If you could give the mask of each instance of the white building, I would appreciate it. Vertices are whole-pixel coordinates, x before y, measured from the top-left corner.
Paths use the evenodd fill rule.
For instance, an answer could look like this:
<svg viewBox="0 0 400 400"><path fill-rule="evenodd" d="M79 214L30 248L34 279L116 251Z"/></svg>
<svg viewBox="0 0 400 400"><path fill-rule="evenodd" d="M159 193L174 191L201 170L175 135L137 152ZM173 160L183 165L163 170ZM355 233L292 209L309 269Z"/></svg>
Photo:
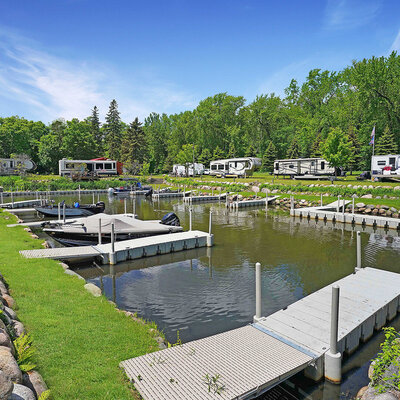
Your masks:
<svg viewBox="0 0 400 400"><path fill-rule="evenodd" d="M400 175L400 155L376 155L372 156L371 163L371 167L372 175Z"/></svg>

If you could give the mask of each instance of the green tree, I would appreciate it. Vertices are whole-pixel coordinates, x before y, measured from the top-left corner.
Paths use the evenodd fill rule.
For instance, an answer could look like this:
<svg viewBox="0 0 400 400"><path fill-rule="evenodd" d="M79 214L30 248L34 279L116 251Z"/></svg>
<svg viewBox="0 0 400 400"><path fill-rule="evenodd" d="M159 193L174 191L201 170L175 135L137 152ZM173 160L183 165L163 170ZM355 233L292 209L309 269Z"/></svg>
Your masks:
<svg viewBox="0 0 400 400"><path fill-rule="evenodd" d="M290 159L295 159L300 157L300 149L298 141L296 137L294 137L291 142L290 146L287 152L287 158Z"/></svg>
<svg viewBox="0 0 400 400"><path fill-rule="evenodd" d="M331 166L335 168L335 174L336 176L336 171L339 167L343 167L348 165L354 154L354 150L348 136L339 128L332 128L328 134L328 136L323 145L322 150L324 158L328 161Z"/></svg>
<svg viewBox="0 0 400 400"><path fill-rule="evenodd" d="M103 134L101 130L101 124L99 118L99 112L97 106L94 106L91 116L89 117L90 127L90 133L93 137L98 155L98 156L102 155L103 151L104 139Z"/></svg>
<svg viewBox="0 0 400 400"><path fill-rule="evenodd" d="M124 164L126 168L130 170L130 172L134 174L138 174L141 170L143 164L147 158L147 145L146 140L145 133L142 127L142 123L140 123L137 117L136 117L126 130L123 135L122 141L121 156L121 160Z"/></svg>
<svg viewBox="0 0 400 400"><path fill-rule="evenodd" d="M64 157L71 159L85 160L93 158L97 156L97 149L95 139L91 133L91 127L89 121L80 121L75 118L70 121L67 121L63 132L61 150Z"/></svg>
<svg viewBox="0 0 400 400"><path fill-rule="evenodd" d="M198 158L198 161L203 164L205 165L209 165L210 161L212 161L212 154L208 148L204 148L200 154Z"/></svg>
<svg viewBox="0 0 400 400"><path fill-rule="evenodd" d="M105 135L105 146L109 157L115 160L120 160L122 139L123 131L123 125L121 121L120 114L118 110L118 105L115 99L113 99L110 104L108 112L106 116L106 122L103 127Z"/></svg>
<svg viewBox="0 0 400 400"><path fill-rule="evenodd" d="M214 151L213 154L213 155L212 159L214 160L223 159L225 156L224 152L218 147L220 146L217 146Z"/></svg>
<svg viewBox="0 0 400 400"><path fill-rule="evenodd" d="M276 160L277 154L276 148L272 141L270 141L268 146L264 153L262 160L262 170L266 172L273 172L274 168L274 161Z"/></svg>
<svg viewBox="0 0 400 400"><path fill-rule="evenodd" d="M377 139L375 147L375 155L379 155L398 154L398 146L396 142L394 133L390 130L388 126L387 125L382 135Z"/></svg>
<svg viewBox="0 0 400 400"><path fill-rule="evenodd" d="M193 164L193 160L197 161L196 160L197 152L197 146L196 146L192 144L185 144L179 152L176 157L176 162L181 165L184 165L186 168L186 174L188 177L188 172L189 164Z"/></svg>
<svg viewBox="0 0 400 400"><path fill-rule="evenodd" d="M319 158L322 156L321 149L321 144L322 140L321 139L321 135L318 135L315 139L312 145L311 150L311 157Z"/></svg>

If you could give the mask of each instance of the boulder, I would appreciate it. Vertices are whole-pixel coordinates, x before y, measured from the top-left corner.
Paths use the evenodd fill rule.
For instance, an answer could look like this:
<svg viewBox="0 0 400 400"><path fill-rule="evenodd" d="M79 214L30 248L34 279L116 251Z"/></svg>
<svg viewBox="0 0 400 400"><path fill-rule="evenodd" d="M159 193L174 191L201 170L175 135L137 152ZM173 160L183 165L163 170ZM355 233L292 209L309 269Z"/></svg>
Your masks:
<svg viewBox="0 0 400 400"><path fill-rule="evenodd" d="M399 218L399 214L397 213L393 213L392 216L394 218Z"/></svg>
<svg viewBox="0 0 400 400"><path fill-rule="evenodd" d="M8 399L9 400L36 400L36 397L33 391L29 388L23 385L19 384L14 384L14 387L12 393Z"/></svg>
<svg viewBox="0 0 400 400"><path fill-rule="evenodd" d="M363 203L356 203L356 207L359 208L365 208L366 205Z"/></svg>
<svg viewBox="0 0 400 400"><path fill-rule="evenodd" d="M385 205L381 205L380 208L385 210L389 210L389 207Z"/></svg>
<svg viewBox="0 0 400 400"><path fill-rule="evenodd" d="M12 354L15 355L15 351L14 346L6 330L0 329L0 346L2 346L10 348Z"/></svg>
<svg viewBox="0 0 400 400"><path fill-rule="evenodd" d="M64 271L66 275L67 274L73 276L75 276L80 279L85 280L84 278L75 272L69 269L68 269Z"/></svg>
<svg viewBox="0 0 400 400"><path fill-rule="evenodd" d="M10 378L5 374L1 371L0 372L0 400L4 400L8 399L10 394L12 393L14 385Z"/></svg>
<svg viewBox="0 0 400 400"><path fill-rule="evenodd" d="M15 311L10 308L6 306L4 308L4 313L9 314L7 315L11 318L9 319L17 320L17 316L15 312Z"/></svg>
<svg viewBox="0 0 400 400"><path fill-rule="evenodd" d="M23 374L23 384L32 390L37 397L41 397L40 396L44 391L48 390L48 388L42 377L37 371L33 370Z"/></svg>
<svg viewBox="0 0 400 400"><path fill-rule="evenodd" d="M380 210L379 208L379 215L386 215L386 210L385 210L381 208Z"/></svg>
<svg viewBox="0 0 400 400"><path fill-rule="evenodd" d="M22 382L22 373L16 361L11 352L11 348L0 346L0 370L10 378L13 382L20 383Z"/></svg>
<svg viewBox="0 0 400 400"><path fill-rule="evenodd" d="M26 333L24 326L20 321L15 320L12 322L12 326L14 329L14 331L17 337L21 336L22 334Z"/></svg>
<svg viewBox="0 0 400 400"><path fill-rule="evenodd" d="M363 387L357 392L356 399L361 399L364 393L368 390L368 386L365 386Z"/></svg>
<svg viewBox="0 0 400 400"><path fill-rule="evenodd" d="M15 306L15 301L10 295L6 294L5 294L2 296L3 298L6 302L8 307L10 308L14 308Z"/></svg>
<svg viewBox="0 0 400 400"><path fill-rule="evenodd" d="M88 283L84 285L84 288L91 294L96 297L100 297L102 294L101 289L95 285L91 283Z"/></svg>
<svg viewBox="0 0 400 400"><path fill-rule="evenodd" d="M362 195L361 198L371 199L373 197L372 194L364 194L366 195Z"/></svg>
<svg viewBox="0 0 400 400"><path fill-rule="evenodd" d="M397 213L397 209L395 207L391 207L390 210L392 213Z"/></svg>

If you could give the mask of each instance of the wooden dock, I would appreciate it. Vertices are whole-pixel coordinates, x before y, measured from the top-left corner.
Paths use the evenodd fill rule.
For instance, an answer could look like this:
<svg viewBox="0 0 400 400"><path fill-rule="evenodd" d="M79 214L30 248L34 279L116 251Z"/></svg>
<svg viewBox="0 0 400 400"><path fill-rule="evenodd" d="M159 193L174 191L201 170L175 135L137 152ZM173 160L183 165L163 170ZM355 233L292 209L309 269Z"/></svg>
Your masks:
<svg viewBox="0 0 400 400"><path fill-rule="evenodd" d="M345 224L352 224L364 226L369 226L387 229L393 229L400 230L400 218L394 218L375 215L351 213L340 212L330 211L323 207L309 207L305 208L291 209L291 215L296 217L327 221L339 222Z"/></svg>
<svg viewBox="0 0 400 400"><path fill-rule="evenodd" d="M227 204L227 207L231 209L236 209L248 207L265 207L267 202L270 203L278 198L280 196L276 196L272 197L262 198L250 200L235 201Z"/></svg>
<svg viewBox="0 0 400 400"><path fill-rule="evenodd" d="M145 400L168 399L242 399L253 398L272 388L300 371L304 371L307 376L317 380L323 376L326 356L330 349L331 299L332 286L340 286L338 337L338 348L340 352L353 353L361 342L368 340L376 329L380 329L387 321L395 317L400 308L400 274L369 268L362 268L269 316L260 318L253 324L223 333L124 361L120 365ZM206 374L213 376L220 375L214 388L223 387L220 394L208 393L208 385L204 382Z"/></svg>
<svg viewBox="0 0 400 400"><path fill-rule="evenodd" d="M69 247L45 249L25 250L20 251L20 254L26 258L48 258L60 260L70 260L74 261L100 257L102 264L111 264L119 262L175 252L202 247L211 247L213 244L213 235L200 231L194 230L192 231L166 234L142 238L114 242L114 254L111 243L92 246Z"/></svg>

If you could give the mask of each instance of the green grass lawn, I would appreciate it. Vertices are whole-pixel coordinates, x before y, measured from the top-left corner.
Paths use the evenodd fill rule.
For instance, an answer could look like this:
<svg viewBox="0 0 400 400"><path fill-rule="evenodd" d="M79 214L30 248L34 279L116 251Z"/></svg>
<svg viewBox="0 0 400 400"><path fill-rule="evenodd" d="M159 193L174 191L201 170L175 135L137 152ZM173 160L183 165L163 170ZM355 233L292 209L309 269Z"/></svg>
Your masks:
<svg viewBox="0 0 400 400"><path fill-rule="evenodd" d="M16 219L5 212L0 212L0 233L1 253L0 270L10 286L10 290L17 303L17 315L33 338L37 351L35 356L38 370L42 375L50 388L54 399L116 399L132 399L132 393L118 365L120 361L156 350L158 346L150 331L155 325L143 325L119 312L103 297L95 298L83 289L84 281L65 274L61 266L54 260L24 259L17 252L22 249L41 248L41 241L30 237L21 227L7 228L6 224L13 223Z"/></svg>

